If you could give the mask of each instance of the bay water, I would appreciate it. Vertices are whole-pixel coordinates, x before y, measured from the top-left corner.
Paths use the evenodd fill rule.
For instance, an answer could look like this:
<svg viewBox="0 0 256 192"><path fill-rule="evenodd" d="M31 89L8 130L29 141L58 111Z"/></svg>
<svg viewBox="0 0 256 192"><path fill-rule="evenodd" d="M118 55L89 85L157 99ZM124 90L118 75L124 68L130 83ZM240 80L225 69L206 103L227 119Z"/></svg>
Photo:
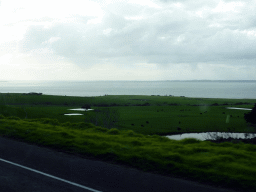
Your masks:
<svg viewBox="0 0 256 192"><path fill-rule="evenodd" d="M48 95L84 96L102 96L106 94L110 95L167 95L191 97L206 98L236 98L241 99L245 98L250 99L256 99L256 81L0 81L0 93L20 93L39 92Z"/></svg>

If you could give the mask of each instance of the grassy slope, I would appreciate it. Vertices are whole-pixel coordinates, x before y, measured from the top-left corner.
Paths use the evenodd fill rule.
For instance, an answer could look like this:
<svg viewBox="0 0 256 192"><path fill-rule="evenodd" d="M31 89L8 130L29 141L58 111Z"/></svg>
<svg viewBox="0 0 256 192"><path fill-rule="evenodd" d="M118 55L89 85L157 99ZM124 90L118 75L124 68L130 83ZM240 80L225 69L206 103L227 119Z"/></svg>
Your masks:
<svg viewBox="0 0 256 192"><path fill-rule="evenodd" d="M120 131L116 129L109 129L93 126L95 125L84 123L60 123L56 120L47 119L27 120L22 120L16 117L12 117L6 118L0 115L0 135L6 137L20 140L72 153L81 155L85 157L94 157L113 162L132 166L147 171L151 171L171 176L176 176L185 177L190 179L217 185L250 191L254 190L256 186L256 146L254 145L240 143L236 144L228 143L217 144L209 142L192 139L186 139L179 141L171 140L156 135L152 136L148 136L136 133L132 131Z"/></svg>

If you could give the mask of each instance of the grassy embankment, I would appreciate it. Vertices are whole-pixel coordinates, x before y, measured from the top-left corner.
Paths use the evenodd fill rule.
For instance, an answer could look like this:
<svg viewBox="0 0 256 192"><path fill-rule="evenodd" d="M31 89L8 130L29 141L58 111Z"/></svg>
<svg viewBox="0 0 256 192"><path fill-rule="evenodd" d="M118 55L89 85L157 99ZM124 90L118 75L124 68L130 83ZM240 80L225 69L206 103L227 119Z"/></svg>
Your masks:
<svg viewBox="0 0 256 192"><path fill-rule="evenodd" d="M226 106L247 107L252 107L255 100L200 99L171 97L135 96L113 96L86 98L80 97L34 96L16 94L0 94L2 104L0 122L0 135L3 136L84 156L97 158L138 168L146 171L150 171L171 176L177 176L215 185L250 191L254 191L256 184L256 145L240 143L224 143L218 144L207 141L200 141L193 139L187 139L179 141L172 140L156 135L149 136L148 134L156 134L184 132L188 132L224 130L230 129L241 132L249 129L243 118L244 111L224 109ZM118 129L109 129L98 127L83 121L97 117L97 113L102 113L106 107L117 110L120 117L117 125ZM62 115L71 107L80 107L85 104L89 104L99 111L89 112L84 112L85 116L70 117ZM226 120L228 115L232 115L228 124ZM48 116L54 119L43 119ZM182 128L179 132L176 127ZM140 126L144 121L144 127Z"/></svg>
<svg viewBox="0 0 256 192"><path fill-rule="evenodd" d="M4 118L0 116L0 134L3 136L63 151L81 155L85 157L93 157L108 161L127 165L147 171L163 174L170 176L176 176L194 180L205 183L249 191L254 191L256 184L256 145L237 143L239 144L225 143L217 144L206 141L200 141L193 139L186 139L179 141L172 140L156 135L152 136L148 136L141 134L137 134L131 130L123 131L114 128L109 129L98 127L91 124L81 123L74 124L70 123L65 123L61 124L56 121L48 119L34 120L22 120L15 117Z"/></svg>

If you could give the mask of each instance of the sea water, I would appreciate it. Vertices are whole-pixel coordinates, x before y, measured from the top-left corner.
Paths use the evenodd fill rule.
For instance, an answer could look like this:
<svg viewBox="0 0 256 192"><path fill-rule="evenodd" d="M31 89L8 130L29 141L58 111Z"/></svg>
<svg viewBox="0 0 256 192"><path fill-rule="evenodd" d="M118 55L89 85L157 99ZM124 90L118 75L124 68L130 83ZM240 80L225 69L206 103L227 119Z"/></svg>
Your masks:
<svg viewBox="0 0 256 192"><path fill-rule="evenodd" d="M106 94L109 95L165 95L206 98L236 98L241 99L245 98L252 99L256 99L256 81L0 81L0 93L20 93L39 92L48 95L84 96L101 96Z"/></svg>

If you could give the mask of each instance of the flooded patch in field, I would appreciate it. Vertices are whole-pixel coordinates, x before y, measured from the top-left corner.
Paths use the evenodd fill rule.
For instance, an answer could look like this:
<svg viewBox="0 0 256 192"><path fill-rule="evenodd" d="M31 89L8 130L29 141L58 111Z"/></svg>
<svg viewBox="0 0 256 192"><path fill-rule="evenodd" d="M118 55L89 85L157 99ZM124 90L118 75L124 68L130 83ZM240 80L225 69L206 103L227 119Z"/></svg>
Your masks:
<svg viewBox="0 0 256 192"><path fill-rule="evenodd" d="M65 114L63 115L73 116L78 115L82 115L84 114L76 113L73 113L69 114Z"/></svg>
<svg viewBox="0 0 256 192"><path fill-rule="evenodd" d="M256 133L238 133L220 132L206 132L202 133L188 133L173 135L167 135L166 137L170 138L168 139L179 140L187 138L193 138L198 139L204 141L202 140L207 140L209 139L214 140L219 137L228 138L230 137L234 139L240 139L238 138L245 139L250 139L256 137Z"/></svg>
<svg viewBox="0 0 256 192"><path fill-rule="evenodd" d="M245 108L240 108L232 107L228 107L225 109L229 109L242 110L251 110L253 109Z"/></svg>
<svg viewBox="0 0 256 192"><path fill-rule="evenodd" d="M78 108L76 109L68 109L68 110L81 111L90 111L95 109L86 109L82 108Z"/></svg>

